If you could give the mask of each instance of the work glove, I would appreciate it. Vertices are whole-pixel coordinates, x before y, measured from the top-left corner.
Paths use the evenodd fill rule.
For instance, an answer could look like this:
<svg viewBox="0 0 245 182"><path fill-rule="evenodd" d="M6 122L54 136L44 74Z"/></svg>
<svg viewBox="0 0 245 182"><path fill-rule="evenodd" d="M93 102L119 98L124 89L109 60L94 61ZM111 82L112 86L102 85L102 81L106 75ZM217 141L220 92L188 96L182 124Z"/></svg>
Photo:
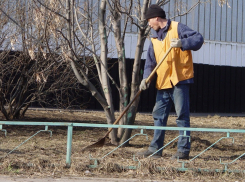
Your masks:
<svg viewBox="0 0 245 182"><path fill-rule="evenodd" d="M143 79L140 84L140 90L145 90L149 88L150 82L150 80L146 85L146 80L148 79Z"/></svg>
<svg viewBox="0 0 245 182"><path fill-rule="evenodd" d="M171 39L170 47L171 46L172 47L176 47L177 48L182 47L182 44L181 39L179 39L173 38L175 39Z"/></svg>

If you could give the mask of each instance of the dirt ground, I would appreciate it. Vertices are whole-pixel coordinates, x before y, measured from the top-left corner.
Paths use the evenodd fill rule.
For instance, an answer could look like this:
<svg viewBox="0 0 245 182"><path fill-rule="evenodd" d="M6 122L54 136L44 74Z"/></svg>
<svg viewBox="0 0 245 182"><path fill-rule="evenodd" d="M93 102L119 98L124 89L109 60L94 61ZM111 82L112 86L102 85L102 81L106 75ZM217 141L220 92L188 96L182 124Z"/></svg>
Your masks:
<svg viewBox="0 0 245 182"><path fill-rule="evenodd" d="M100 128L89 128L75 127L73 133L72 154L71 158L72 162L70 169L65 167L66 159L67 127L54 126L49 128L52 132L52 138L49 132L41 132L7 156L6 155L17 146L40 130L44 130L44 126L3 126L7 131L7 137L4 136L4 132L0 132L0 175L4 175L28 177L49 177L53 178L70 177L85 177L108 178L108 177L122 179L120 178L159 180L178 181L176 180L191 181L243 181L244 177L244 173L236 173L235 170L244 170L245 165L243 157L228 165L228 169L233 170L231 173L214 172L213 169L224 169L223 163L229 163L244 153L245 149L244 140L244 134L238 133L231 133L229 136L234 138L234 143L229 139L224 139L192 161L185 164L185 167L194 169L185 172L181 172L175 169L182 167L183 163L170 160L171 156L177 151L177 145L176 141L165 148L161 159L138 159L134 158L134 154L147 148L153 136L153 131L144 129L144 133L148 135L148 139L144 136L138 136L132 139L129 147L120 148L108 155L106 155L116 147L108 144L101 148L94 149L89 151L81 152L82 148L96 141L106 133L106 129ZM63 111L44 111L28 110L25 121L66 122L95 123L106 123L105 113L101 112L89 112L83 111L79 112ZM207 116L205 117L191 117L191 127L206 128L221 128L244 129L245 123L245 117L231 117ZM192 146L190 155L191 159L200 153L222 137L226 137L226 133L202 132L192 132L191 136ZM135 125L153 125L151 114L139 114L138 112ZM178 136L178 131L166 131L166 143ZM176 116L170 116L168 122L168 126L176 126L175 122ZM95 164L93 159L98 159L99 165L94 169L88 166ZM129 169L121 167L129 166L140 167L136 169ZM209 169L209 171L197 171L197 169ZM133 134L139 133L139 130L134 130Z"/></svg>

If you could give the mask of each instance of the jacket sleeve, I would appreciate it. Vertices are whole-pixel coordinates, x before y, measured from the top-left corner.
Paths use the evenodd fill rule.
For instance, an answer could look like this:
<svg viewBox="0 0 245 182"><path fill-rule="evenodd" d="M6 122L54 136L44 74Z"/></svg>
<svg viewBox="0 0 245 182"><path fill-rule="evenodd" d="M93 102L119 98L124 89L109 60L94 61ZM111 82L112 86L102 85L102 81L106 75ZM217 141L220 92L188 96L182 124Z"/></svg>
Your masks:
<svg viewBox="0 0 245 182"><path fill-rule="evenodd" d="M148 78L148 77L151 73L155 67L156 65L156 61L154 52L153 47L153 46L152 42L151 42L148 49L147 54L146 60L145 64L144 69L143 79Z"/></svg>
<svg viewBox="0 0 245 182"><path fill-rule="evenodd" d="M181 23L179 23L178 26L178 33L179 37L181 40L182 44L182 48L180 48L184 51L187 50L191 50L195 51L199 50L202 46L204 41L203 36L199 33L198 32L191 29L187 26Z"/></svg>

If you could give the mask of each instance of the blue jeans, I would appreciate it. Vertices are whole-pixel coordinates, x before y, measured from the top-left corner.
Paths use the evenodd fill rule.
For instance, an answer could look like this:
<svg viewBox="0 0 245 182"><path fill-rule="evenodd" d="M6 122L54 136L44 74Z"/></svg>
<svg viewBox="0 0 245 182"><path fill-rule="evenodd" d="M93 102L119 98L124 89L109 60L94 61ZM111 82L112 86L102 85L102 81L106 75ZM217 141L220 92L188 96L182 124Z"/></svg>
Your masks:
<svg viewBox="0 0 245 182"><path fill-rule="evenodd" d="M157 126L166 126L170 110L171 110L172 103L174 103L176 114L177 112L177 117L176 122L178 127L190 127L189 100L189 84L179 84L170 89L166 89L160 90L157 91L156 102L152 113L154 120L154 125ZM163 147L165 134L165 130L154 130L154 135L148 150L155 152L162 147ZM189 154L190 150L190 146L191 146L189 137L183 137L184 131L179 131L179 136L177 148L178 152L182 152L188 154ZM190 131L187 131L185 135L190 136ZM162 150L160 150L158 154L162 154Z"/></svg>

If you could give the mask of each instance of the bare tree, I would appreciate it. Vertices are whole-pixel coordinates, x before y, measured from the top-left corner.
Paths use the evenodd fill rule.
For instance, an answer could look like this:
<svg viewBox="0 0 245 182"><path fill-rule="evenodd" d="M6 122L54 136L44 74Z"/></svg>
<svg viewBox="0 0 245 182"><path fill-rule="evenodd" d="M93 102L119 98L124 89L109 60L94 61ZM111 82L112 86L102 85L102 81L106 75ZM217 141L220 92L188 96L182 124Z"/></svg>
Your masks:
<svg viewBox="0 0 245 182"><path fill-rule="evenodd" d="M126 74L127 70L126 69L125 51L124 45L127 23L131 23L138 27L138 39L132 75L131 90L130 100L134 97L138 90L140 81L140 62L145 40L150 30L144 17L151 0L137 1L101 0L99 7L99 15L98 20L100 40L100 59L98 64L98 58L94 59L97 63L97 72L102 90L101 94L99 94L99 90L96 90L96 95L101 95L103 98L103 104L106 103L103 107L107 115L108 123L111 124L115 120L114 111L114 107L112 103L112 94L109 82L108 65L107 57L108 53L108 47L107 42L109 33L112 33L115 39L115 43L118 57L119 75L119 86L117 86L120 99L120 111L124 110L128 103L129 94L128 81ZM139 101L139 97L133 104L126 115L121 119L120 124L134 124L136 114ZM111 142L114 143L127 141L131 134L131 130L125 130L119 129L117 133L114 129L111 138ZM89 27L93 28L92 23L93 19L91 16L82 14ZM170 1L155 1L160 5L168 3ZM85 41L89 36L84 33L81 33ZM88 7L90 1L83 1L88 5L83 7ZM132 14L132 9L136 9L136 14ZM94 49L92 53L94 58L96 57ZM124 21L122 24L122 16L124 16ZM80 31L82 28L78 23ZM89 7L85 9L89 12ZM90 39L90 42L93 46L93 43ZM198 0L197 4L201 2ZM77 11L79 9L73 8ZM76 18L77 19L77 14L75 14ZM73 68L75 70L74 65Z"/></svg>
<svg viewBox="0 0 245 182"><path fill-rule="evenodd" d="M108 10L110 13L110 17L112 26L112 30L115 40L117 50L119 70L120 90L119 88L120 102L120 111L123 111L127 104L129 94L131 92L130 99L131 101L135 96L138 91L141 78L140 77L141 58L145 41L148 36L150 29L147 25L147 21L145 19L145 14L149 6L153 2L149 0L137 1L132 1L106 0L108 6ZM129 93L128 85L129 85L127 80L126 73L127 72L126 67L125 55L124 50L125 50L124 45L125 38L126 28L129 23L138 28L137 36L138 35L133 68L132 76L131 89ZM131 106L125 117L121 119L120 124L127 124L131 125L134 124L136 114L139 102L139 97ZM131 135L132 130L127 128L124 132L122 129L118 131L118 137L121 143L125 142ZM177 11L177 16L182 16L186 14L196 6L202 2L197 1L195 5L181 14ZM167 4L171 0L158 0L153 3L161 5ZM122 16L125 16L124 21L122 24ZM123 27L120 26L123 25Z"/></svg>
<svg viewBox="0 0 245 182"><path fill-rule="evenodd" d="M52 2L39 0L33 0L37 4L44 8L52 18L48 24L51 33L56 34L55 41L64 43L59 45L61 50L61 54L66 60L70 62L72 68L79 82L86 87L102 106L106 114L108 124L112 124L115 120L115 113L112 98L113 94L111 90L110 80L114 82L113 78L108 74L108 35L112 33L115 38L115 42L118 59L119 73L119 85L116 85L120 99L120 112L128 105L128 100L134 97L138 90L140 81L140 62L144 44L150 30L144 16L152 0L135 1L104 0L96 1L90 1L86 0L80 1L68 0L64 1L60 0L59 1L53 0ZM126 65L124 49L124 45L126 30L128 22L138 27L138 38L132 75L131 90L129 90L129 85L126 73ZM111 142L115 144L126 141L131 136L131 130L125 130L119 129L118 132L114 129L110 136ZM136 114L139 101L139 97L130 108L128 112L119 124L134 124ZM89 64L87 61L80 62L78 57L82 55L82 52L84 57L89 56L93 57L93 64ZM162 5L170 2L170 0L156 1L154 2ZM96 73L91 68L92 65L96 65ZM91 81L91 77L97 82L95 86ZM96 49L97 45L101 46L99 50ZM59 22L52 21L59 18ZM124 23L121 22L124 15Z"/></svg>
<svg viewBox="0 0 245 182"><path fill-rule="evenodd" d="M1 19L0 24L1 30L0 34L1 40L0 45L1 49L0 56L0 109L6 119L9 120L22 118L31 104L35 102L47 106L51 104L54 106L63 107L71 107L71 105L77 104L75 99L73 93L80 92L81 94L83 88L81 88L73 74L65 59L56 52L48 51L48 49L57 49L57 42L53 41L51 33L46 30L48 22L52 17L48 16L46 20L40 18L43 18L42 13L46 13L44 8L40 9L32 2L34 1L21 0L13 2L8 0L4 1L1 1L0 7ZM64 105L64 98L69 101Z"/></svg>
<svg viewBox="0 0 245 182"><path fill-rule="evenodd" d="M43 53L43 57L48 52L54 62L59 62L60 59L68 65L66 66L71 68L79 83L88 89L92 96L96 98L104 110L106 115L108 124L114 123L115 119L115 113L112 96L111 82L117 88L120 100L120 111L124 110L130 100L134 97L138 90L141 78L140 77L141 56L142 56L144 44L150 30L144 17L148 8L151 3L155 3L162 5L169 3L171 0L157 0L155 1L149 0L86 0L25 0L25 4L32 7L35 26L30 23L25 23L30 21L25 17L19 26L22 31L22 37L23 47L26 47L30 56L37 50ZM128 83L125 54L125 37L128 24L137 27L137 43L134 60L131 83ZM108 58L108 54L110 51L110 45L108 45L108 36L114 36L115 42L115 48L118 59L119 81L118 86L109 73ZM110 136L112 144L116 144L124 142L130 137L132 130L113 129ZM126 115L121 119L120 124L134 124L135 118L137 111L139 101L139 97L132 105ZM175 16L182 16L190 12L202 2L197 0L193 7L184 11L177 11ZM219 1L222 5L227 3L227 1ZM16 23L22 19L16 19ZM56 54L57 57L51 56Z"/></svg>

